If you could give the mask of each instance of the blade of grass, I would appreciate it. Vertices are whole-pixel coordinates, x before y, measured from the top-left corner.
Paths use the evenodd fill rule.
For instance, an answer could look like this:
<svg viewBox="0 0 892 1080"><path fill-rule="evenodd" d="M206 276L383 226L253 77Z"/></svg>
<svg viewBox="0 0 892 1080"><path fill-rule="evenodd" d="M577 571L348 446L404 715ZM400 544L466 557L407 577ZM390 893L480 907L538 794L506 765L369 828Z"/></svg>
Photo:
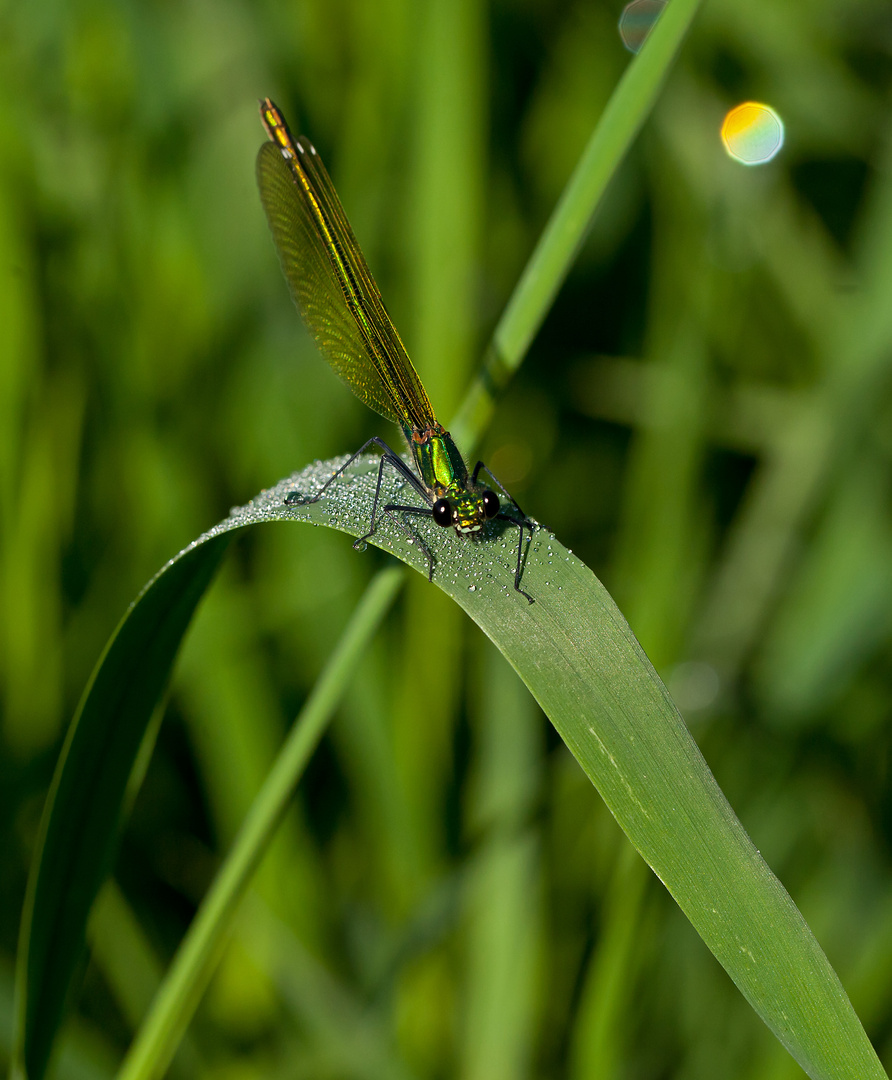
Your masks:
<svg viewBox="0 0 892 1080"><path fill-rule="evenodd" d="M599 202L635 136L654 105L661 86L700 5L701 0L673 0L665 8L641 51L634 57L612 95L500 319L479 372L450 427L458 445L470 454L489 422L495 398L519 366L565 278L586 235Z"/></svg>
<svg viewBox="0 0 892 1080"><path fill-rule="evenodd" d="M466 542L420 518L417 531L436 558L435 581L476 621L521 675L632 841L764 1021L812 1077L828 1080L885 1076L843 988L793 902L762 859L728 805L663 686L612 600L591 572L541 528L528 545L522 584L537 601L531 605L513 588L515 540L492 530L480 543ZM375 495L377 459L366 459L330 489L324 501L295 508L283 505L288 491L313 489L342 462L319 463L261 494L172 561L147 589L120 628L94 678L50 801L52 808L23 939L16 1077L42 1075L82 944L85 917L116 835L119 810L140 741L129 736L130 755L86 754L90 777L75 768L98 687L116 705L115 720L128 702L149 716L142 687L162 688L177 644L232 530L254 523L288 520L330 525L357 536L365 533ZM200 985L205 963L221 937L234 883L258 856L259 845L249 837L242 849L242 868L235 867L175 978L184 1005ZM373 541L426 573L427 557L386 517ZM150 1075L187 1016L163 1016L152 1048L127 1075ZM249 836L256 836L274 816L281 785L252 816ZM161 624L161 643L146 654L146 627ZM294 759L308 751L313 729L295 736ZM97 768L110 759L118 775L113 785ZM386 477L384 500L394 498L399 478ZM77 810L75 822L59 820L60 806ZM94 793L98 789L106 820L97 820ZM72 904L71 882L85 890ZM95 838L104 852L100 860L91 849ZM41 1005L51 1005L54 1014L37 1014ZM150 677L139 668L145 654ZM114 807L105 789L118 792Z"/></svg>
<svg viewBox="0 0 892 1080"><path fill-rule="evenodd" d="M489 534L482 543L465 543L421 518L417 530L436 558L434 581L458 602L500 649L530 689L627 834L761 1018L811 1077L819 1080L877 1079L886 1076L839 980L793 902L760 855L726 801L669 696L615 604L593 574L541 527L528 545L522 585L536 600L531 606L512 588L514 540ZM331 525L358 536L365 531L375 492L378 459L371 459L330 489L323 506L284 507L287 492L311 490L341 462L320 463L266 492L218 527L223 530L265 520L296 519ZM373 542L426 573L426 559L393 522L383 522ZM389 481L382 499L396 498L397 480Z"/></svg>
<svg viewBox="0 0 892 1080"><path fill-rule="evenodd" d="M12 1076L38 1080L44 1074L76 969L83 955L86 920L94 898L108 870L114 852L129 781L151 717L165 689L183 634L230 541L221 533L205 543L191 546L157 575L131 607L99 661L66 738L45 807L24 905L16 974L16 1008Z"/></svg>
<svg viewBox="0 0 892 1080"><path fill-rule="evenodd" d="M462 894L467 925L466 976L464 983L459 1075L468 1080L498 1076L506 1080L530 1076L535 1055L534 1042L540 983L540 961L547 948L542 906L543 874L538 823L532 825L541 793L541 755L542 717L528 693L497 651L490 646L482 651L479 683L470 699L478 704L475 741L478 745L468 826L479 838Z"/></svg>
<svg viewBox="0 0 892 1080"><path fill-rule="evenodd" d="M622 1075L622 1064L628 1049L628 1026L624 1019L630 1014L638 970L641 966L642 938L648 940L644 904L649 878L646 868L628 846L618 859L610 885L599 930L599 940L586 971L572 1033L570 1079L579 1080L594 1077L613 1077Z"/></svg>

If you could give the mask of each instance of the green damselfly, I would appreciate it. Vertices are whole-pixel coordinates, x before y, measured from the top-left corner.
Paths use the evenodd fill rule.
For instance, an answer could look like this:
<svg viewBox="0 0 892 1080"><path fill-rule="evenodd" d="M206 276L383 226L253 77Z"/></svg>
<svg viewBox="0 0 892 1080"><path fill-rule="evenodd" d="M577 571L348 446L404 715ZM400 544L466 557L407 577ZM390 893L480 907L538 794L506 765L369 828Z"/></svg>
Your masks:
<svg viewBox="0 0 892 1080"><path fill-rule="evenodd" d="M438 526L451 527L462 537L480 533L486 523L495 519L510 523L520 530L513 587L531 602L533 598L520 587L524 552L524 529L532 536L535 526L480 460L470 474L449 432L437 420L423 386L388 313L323 163L308 139L292 136L282 114L269 98L260 102L262 120L269 137L257 157L257 177L262 201L286 280L304 321L329 364L366 405L399 425L411 452L416 472L380 438L369 439L312 497L293 492L285 499L286 505L302 505L319 500L333 481L370 447L381 455L369 531L353 544L358 547L375 534L380 511L389 516L425 552L432 581L435 561L432 552L401 515L431 516ZM424 507L380 502L384 466L392 467L427 503ZM480 472L486 472L515 513L507 512L495 490L479 482Z"/></svg>

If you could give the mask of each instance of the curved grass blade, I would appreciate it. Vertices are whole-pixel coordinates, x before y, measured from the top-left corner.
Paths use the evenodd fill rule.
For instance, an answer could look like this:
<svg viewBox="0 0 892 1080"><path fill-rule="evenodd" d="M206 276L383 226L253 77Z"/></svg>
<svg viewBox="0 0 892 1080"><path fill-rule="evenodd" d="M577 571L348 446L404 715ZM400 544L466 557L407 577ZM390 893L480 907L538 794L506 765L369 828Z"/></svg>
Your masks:
<svg viewBox="0 0 892 1080"><path fill-rule="evenodd" d="M538 601L530 606L513 588L513 543L499 537L496 521L479 540L462 539L422 518L416 525L437 559L434 581L458 602L500 649L536 697L618 821L763 1020L812 1077L829 1080L882 1078L884 1073L836 975L787 893L761 858L723 796L666 691L612 600L591 572L542 528L535 533L525 560L524 583ZM329 525L359 537L365 530L377 480L377 457L360 461L315 504L286 506L283 499L291 490L313 491L343 462L319 463L277 485L237 511L166 567L143 593L111 643L95 675L68 743L49 803L39 865L30 894L20 961L17 1075L40 1080L82 946L85 918L112 851L125 789L146 723L164 686L180 638L233 530L260 522L296 520ZM373 541L426 573L426 556L388 519ZM86 851L85 828L101 839L101 852ZM100 703L124 730L123 737L99 713ZM79 770L82 740L91 776ZM77 812L81 825L64 820L67 809ZM103 738L86 739L92 723ZM149 1059L140 1075L154 1075ZM398 493L395 479L385 498Z"/></svg>
<svg viewBox="0 0 892 1080"><path fill-rule="evenodd" d="M726 800L666 690L612 599L591 571L542 528L536 531L525 558L523 584L537 602L530 606L512 588L512 548L493 528L476 542L447 534L422 519L416 525L437 559L433 581L456 600L500 649L532 692L640 854L644 857L754 1009L808 1074L817 1080L878 1080L886 1075L835 972L787 892L762 858ZM262 495L217 528L224 529L256 521L296 518L325 524L361 536L374 494L378 460L372 457L331 487L321 503L294 508L280 505L290 489L311 490L322 483L342 462L319 463ZM425 574L426 559L390 521L373 540ZM384 498L398 495L396 481Z"/></svg>
<svg viewBox="0 0 892 1080"><path fill-rule="evenodd" d="M45 807L24 906L16 975L16 1011L12 1076L38 1080L43 1076L74 977L84 952L85 928L89 910L113 858L129 781L151 717L166 688L170 671L186 628L231 539L220 534L207 543L192 545L152 580L128 611L99 661L67 735Z"/></svg>

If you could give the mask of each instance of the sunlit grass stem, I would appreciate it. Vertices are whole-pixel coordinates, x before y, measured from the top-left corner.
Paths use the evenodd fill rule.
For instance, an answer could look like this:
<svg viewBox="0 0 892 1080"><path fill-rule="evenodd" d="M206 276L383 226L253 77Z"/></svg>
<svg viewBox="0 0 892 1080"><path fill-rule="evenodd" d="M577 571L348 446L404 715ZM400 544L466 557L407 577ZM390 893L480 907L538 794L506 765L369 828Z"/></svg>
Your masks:
<svg viewBox="0 0 892 1080"><path fill-rule="evenodd" d="M519 366L553 302L583 242L600 201L631 144L656 101L657 96L702 0L671 0L639 53L633 58L607 104L576 167L509 300L495 330L483 364L449 428L458 444L470 455L488 425L496 397Z"/></svg>
<svg viewBox="0 0 892 1080"><path fill-rule="evenodd" d="M297 720L233 845L182 942L153 1005L118 1074L118 1080L142 1080L163 1075L207 985L223 947L236 908L270 842L308 762L325 731L362 654L389 609L405 577L405 570L396 566L380 572L369 585Z"/></svg>

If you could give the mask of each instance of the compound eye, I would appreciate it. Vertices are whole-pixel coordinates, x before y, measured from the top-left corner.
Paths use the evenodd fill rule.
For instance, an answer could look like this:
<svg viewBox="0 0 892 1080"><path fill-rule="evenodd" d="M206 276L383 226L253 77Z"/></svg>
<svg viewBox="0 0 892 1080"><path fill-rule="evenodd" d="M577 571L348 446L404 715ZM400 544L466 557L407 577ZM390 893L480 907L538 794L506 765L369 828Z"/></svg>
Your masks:
<svg viewBox="0 0 892 1080"><path fill-rule="evenodd" d="M445 527L452 525L453 521L453 512L451 504L448 499L442 498L435 501L432 507L432 513L434 521L439 525Z"/></svg>
<svg viewBox="0 0 892 1080"><path fill-rule="evenodd" d="M491 489L485 489L482 494L482 499L485 518L490 519L496 516L500 510L500 501L497 495Z"/></svg>

